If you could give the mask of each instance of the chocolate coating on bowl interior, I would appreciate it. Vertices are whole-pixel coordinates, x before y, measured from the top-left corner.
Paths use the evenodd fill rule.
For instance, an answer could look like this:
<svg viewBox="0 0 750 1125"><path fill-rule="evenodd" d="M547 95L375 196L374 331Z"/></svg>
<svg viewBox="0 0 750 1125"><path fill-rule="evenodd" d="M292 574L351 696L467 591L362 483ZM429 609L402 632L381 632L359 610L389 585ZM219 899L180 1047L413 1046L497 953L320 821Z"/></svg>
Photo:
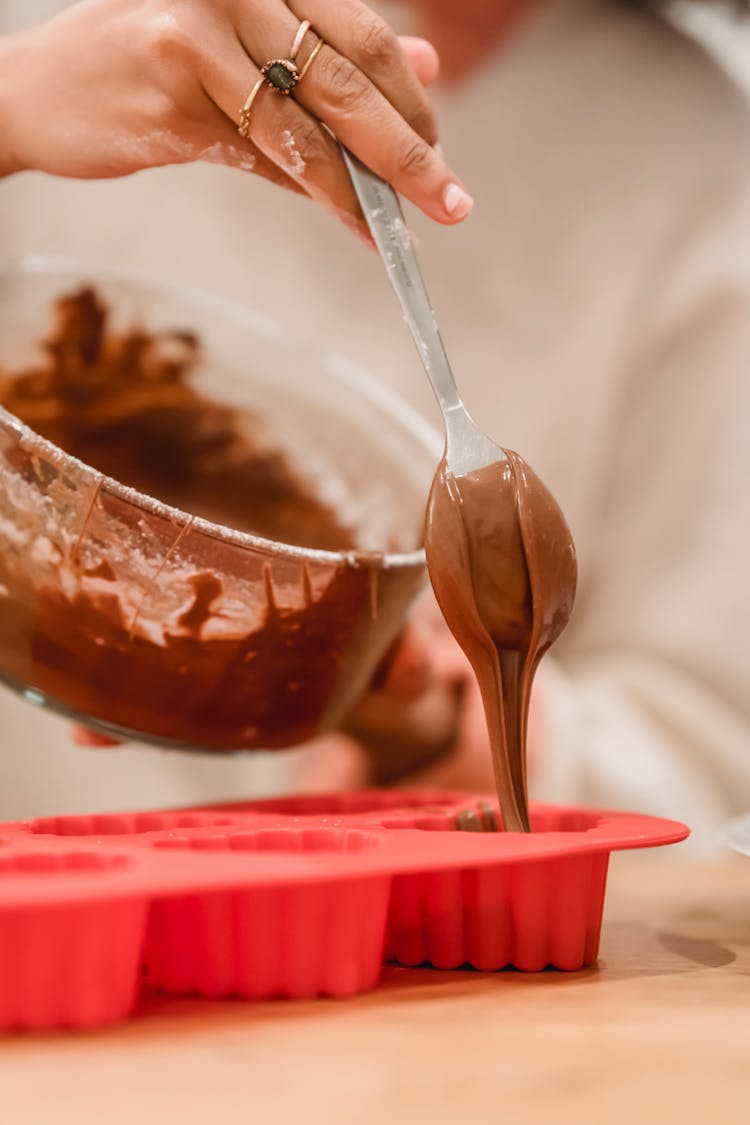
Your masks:
<svg viewBox="0 0 750 1125"><path fill-rule="evenodd" d="M57 302L55 327L45 343L43 362L26 371L0 374L0 403L43 437L100 472L172 506L237 530L252 532L278 542L337 551L356 548L356 536L318 496L311 483L294 472L284 454L264 440L262 421L250 413L218 404L189 385L188 378L199 357L198 340L189 332L150 334L139 329L117 334L107 328L107 309L89 287Z"/></svg>
<svg viewBox="0 0 750 1125"><path fill-rule="evenodd" d="M105 308L90 289L59 301L56 322L39 365L21 372L0 374L0 402L39 434L109 476L189 512L192 516L148 515L148 530L164 547L141 583L118 544L137 540L145 513L99 484L67 537L43 543L50 562L28 565L38 543L18 548L0 532L0 675L16 685L30 685L73 713L168 743L220 750L282 747L302 743L337 720L352 696L351 667L366 676L386 650L422 581L419 566L383 570L381 554L356 551L354 534L316 494L315 483L300 478L277 449L258 439L258 419L207 400L185 381L199 349L190 333L151 335L139 330L119 335L108 328ZM22 505L51 502L51 488L63 488L62 469L0 432L0 514L13 534L35 519ZM203 537L198 551L192 538L195 514L281 542L347 552L345 562L311 570L304 559L284 562L282 590L276 586L277 565L252 552ZM161 608L172 588L180 590L164 614ZM246 606L243 589L255 600Z"/></svg>
<svg viewBox="0 0 750 1125"><path fill-rule="evenodd" d="M497 789L506 830L529 831L526 771L526 742L531 687L540 659L563 630L572 612L576 583L576 559L571 534L560 509L546 487L517 453L504 449L506 459L464 476L454 477L443 460L436 475L428 504L425 544L430 579L444 617L467 656L478 679L487 721Z"/></svg>

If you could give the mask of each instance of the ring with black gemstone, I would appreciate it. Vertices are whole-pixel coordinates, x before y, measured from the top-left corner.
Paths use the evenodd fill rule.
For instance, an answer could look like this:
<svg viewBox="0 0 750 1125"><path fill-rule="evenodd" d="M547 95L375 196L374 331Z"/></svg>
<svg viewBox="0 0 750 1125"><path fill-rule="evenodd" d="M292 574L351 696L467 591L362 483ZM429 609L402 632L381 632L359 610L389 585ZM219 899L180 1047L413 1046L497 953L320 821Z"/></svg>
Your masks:
<svg viewBox="0 0 750 1125"><path fill-rule="evenodd" d="M274 59L266 63L261 69L261 73L267 85L284 95L288 95L298 85L300 77L299 69L291 59Z"/></svg>
<svg viewBox="0 0 750 1125"><path fill-rule="evenodd" d="M261 75L269 86L281 93L287 95L298 85L301 75L296 59L305 36L311 25L309 20L304 20L300 24L296 34L288 57L269 60L261 69Z"/></svg>
<svg viewBox="0 0 750 1125"><path fill-rule="evenodd" d="M262 86L266 85L285 95L290 94L296 87L308 71L324 44L323 38L319 38L301 70L297 64L296 59L307 31L311 28L310 21L305 20L300 23L288 58L270 60L261 69L260 74L239 114L240 119L238 130L243 138L249 139L253 104Z"/></svg>

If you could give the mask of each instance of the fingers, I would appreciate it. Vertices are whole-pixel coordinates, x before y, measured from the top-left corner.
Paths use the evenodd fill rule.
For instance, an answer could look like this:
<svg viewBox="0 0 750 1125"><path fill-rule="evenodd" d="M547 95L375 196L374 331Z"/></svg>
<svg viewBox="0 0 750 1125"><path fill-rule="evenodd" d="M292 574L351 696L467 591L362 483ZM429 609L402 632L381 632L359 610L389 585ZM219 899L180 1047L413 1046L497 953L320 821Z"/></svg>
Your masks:
<svg viewBox="0 0 750 1125"><path fill-rule="evenodd" d="M446 224L458 222L468 215L474 205L471 197L447 164L439 151L413 129L369 80L350 60L326 45L315 60L296 94L297 100L328 125L337 137L367 165L433 219Z"/></svg>
<svg viewBox="0 0 750 1125"><path fill-rule="evenodd" d="M426 645L424 632L419 623L411 623L404 631L379 666L370 688L370 693L381 699L384 694L402 702L407 702L415 698L428 688L433 679L431 663Z"/></svg>
<svg viewBox="0 0 750 1125"><path fill-rule="evenodd" d="M258 162L256 169L267 178L287 186L289 181L302 191L335 212L367 240L365 227L353 188L343 166L334 140L307 111L292 98L280 94L264 85L258 91L252 105L249 126L249 137ZM224 116L237 127L240 120L240 111L259 76L259 71L236 38L227 35L218 43L205 46L200 77L205 91ZM232 137L231 145L239 145L242 139L227 121L228 132ZM298 22L291 17L295 28Z"/></svg>
<svg viewBox="0 0 750 1125"><path fill-rule="evenodd" d="M429 605L426 610L421 606L378 667L365 699L373 698L384 703L389 700L403 704L413 700L436 685L456 686L473 677L471 665L442 618L432 619Z"/></svg>
<svg viewBox="0 0 750 1125"><path fill-rule="evenodd" d="M321 794L359 789L369 784L371 780L368 757L363 748L354 740L343 734L330 734L308 748L295 779L295 792L310 794Z"/></svg>
<svg viewBox="0 0 750 1125"><path fill-rule="evenodd" d="M310 130L309 119L322 121L358 157L435 220L448 224L463 220L472 208L473 200L433 144L436 134L432 117L416 77L395 37L390 32L374 31L377 53L362 30L365 8L356 0L346 0L347 20L338 15L329 29L330 16L318 10L314 3L324 40L328 31L334 43L342 42L342 52L326 41L290 98L263 88L257 99L258 110L251 134L257 146L269 155L280 127L299 151L301 143L320 164L330 163L325 178L321 167L319 174L335 202L334 206L359 217L359 208L351 202L353 193L340 157L328 138L324 141ZM288 53L300 23L293 13L269 1L266 7L257 8L251 21L245 11L236 5L237 33L249 57L259 64ZM297 59L302 70L317 41L308 31ZM291 123L287 102L309 110L307 123ZM406 118L381 90L384 85L405 111ZM368 59L364 70L343 51L350 49L357 59ZM243 97L252 84L248 74ZM279 120L284 112L288 115L286 126ZM269 126L272 111L277 119Z"/></svg>
<svg viewBox="0 0 750 1125"><path fill-rule="evenodd" d="M465 684L461 702L458 726L451 752L424 767L412 772L399 783L427 789L434 788L463 789L475 791L491 791L494 786L493 768L485 717L478 685L475 680L469 680Z"/></svg>
<svg viewBox="0 0 750 1125"><path fill-rule="evenodd" d="M240 136L236 127L218 108L214 108L206 127L206 134L211 140L199 153L198 159L210 163L217 163L253 173L284 189L304 196L308 195L305 186L292 178L253 144Z"/></svg>
<svg viewBox="0 0 750 1125"><path fill-rule="evenodd" d="M440 72L440 58L432 44L422 38L407 36L398 37L402 49L413 68L420 82L425 86L431 85L438 79Z"/></svg>
<svg viewBox="0 0 750 1125"><path fill-rule="evenodd" d="M316 34L321 37L340 55L361 72L418 136L432 146L438 141L438 133L435 118L423 89L397 37L388 24L359 0L338 0L333 4L328 0L290 0L289 6L299 19L308 18ZM307 38L312 45L312 31Z"/></svg>

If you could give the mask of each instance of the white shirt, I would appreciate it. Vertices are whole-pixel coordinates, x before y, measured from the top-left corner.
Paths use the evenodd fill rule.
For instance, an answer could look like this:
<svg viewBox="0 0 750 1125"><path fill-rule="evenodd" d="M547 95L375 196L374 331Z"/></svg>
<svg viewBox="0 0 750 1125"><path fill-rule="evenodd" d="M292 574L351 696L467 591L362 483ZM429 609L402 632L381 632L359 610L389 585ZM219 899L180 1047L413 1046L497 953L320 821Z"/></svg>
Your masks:
<svg viewBox="0 0 750 1125"><path fill-rule="evenodd" d="M439 104L444 150L476 198L475 212L464 226L448 231L414 217L423 265L454 366L471 410L496 440L521 452L556 494L572 527L579 555L580 585L574 618L538 675L545 733L537 764L536 795L547 799L637 808L686 819L705 843L725 816L750 808L750 598L747 587L750 529L750 125L744 99L698 47L661 21L609 0L547 0L474 81ZM82 260L200 285L252 305L364 363L435 418L426 383L378 262L321 212L235 171L199 166L149 172L121 182L86 184L22 175L0 186L4 249L64 252ZM141 750L95 753L66 748L58 722L34 716L34 734L24 733L32 711L7 697L0 704L7 711L2 816L178 801L251 791L264 781L247 762L200 762ZM277 266L294 255L295 286Z"/></svg>

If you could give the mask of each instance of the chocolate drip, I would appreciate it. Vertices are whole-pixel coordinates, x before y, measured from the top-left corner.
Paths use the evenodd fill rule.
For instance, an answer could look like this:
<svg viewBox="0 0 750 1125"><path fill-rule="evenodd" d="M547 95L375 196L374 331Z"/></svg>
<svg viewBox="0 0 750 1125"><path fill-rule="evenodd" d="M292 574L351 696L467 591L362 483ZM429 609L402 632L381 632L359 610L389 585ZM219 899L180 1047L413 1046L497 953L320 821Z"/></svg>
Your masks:
<svg viewBox="0 0 750 1125"><path fill-rule="evenodd" d="M473 666L482 694L504 827L509 830L529 831L526 773L526 741L531 685L540 659L566 624L572 610L576 579L575 553L570 533L561 511L544 485L517 453L505 449L506 459L457 478L442 461L429 498L425 546L431 581L447 623Z"/></svg>

